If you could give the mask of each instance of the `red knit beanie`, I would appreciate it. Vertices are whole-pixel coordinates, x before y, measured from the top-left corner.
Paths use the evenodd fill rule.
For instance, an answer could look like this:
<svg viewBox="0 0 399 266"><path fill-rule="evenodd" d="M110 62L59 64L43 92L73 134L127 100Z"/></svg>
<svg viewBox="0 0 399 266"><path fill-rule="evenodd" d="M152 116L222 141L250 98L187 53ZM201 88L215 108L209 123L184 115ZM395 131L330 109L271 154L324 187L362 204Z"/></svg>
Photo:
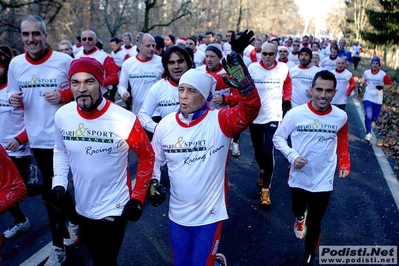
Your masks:
<svg viewBox="0 0 399 266"><path fill-rule="evenodd" d="M73 60L71 63L70 68L68 73L69 79L75 74L81 72L85 72L90 74L94 76L97 81L103 86L104 86L104 80L105 72L103 66L96 59L88 57L81 57L81 58Z"/></svg>

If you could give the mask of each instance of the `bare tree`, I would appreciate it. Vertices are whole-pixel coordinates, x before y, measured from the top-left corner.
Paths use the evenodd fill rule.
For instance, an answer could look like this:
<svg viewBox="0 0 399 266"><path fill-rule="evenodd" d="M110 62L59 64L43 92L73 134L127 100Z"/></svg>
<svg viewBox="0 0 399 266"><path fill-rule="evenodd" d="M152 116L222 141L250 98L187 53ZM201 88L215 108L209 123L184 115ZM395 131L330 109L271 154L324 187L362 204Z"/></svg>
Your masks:
<svg viewBox="0 0 399 266"><path fill-rule="evenodd" d="M347 16L348 14L347 24L348 30L354 34L354 39L360 42L361 38L360 32L365 30L370 25L368 21L368 17L366 11L371 7L376 5L376 0L346 0L347 8Z"/></svg>
<svg viewBox="0 0 399 266"><path fill-rule="evenodd" d="M157 4L157 0L144 0L145 7L144 10L144 24L141 31L144 32L148 32L152 30L157 27L166 27L170 25L176 21L186 16L191 15L189 8L191 0L184 1L180 1L180 5L174 9L170 10L171 12L167 19L163 19L158 16L156 11L160 10L166 4ZM151 19L152 15L159 19ZM150 21L159 21L152 24ZM153 10L156 13L152 14Z"/></svg>

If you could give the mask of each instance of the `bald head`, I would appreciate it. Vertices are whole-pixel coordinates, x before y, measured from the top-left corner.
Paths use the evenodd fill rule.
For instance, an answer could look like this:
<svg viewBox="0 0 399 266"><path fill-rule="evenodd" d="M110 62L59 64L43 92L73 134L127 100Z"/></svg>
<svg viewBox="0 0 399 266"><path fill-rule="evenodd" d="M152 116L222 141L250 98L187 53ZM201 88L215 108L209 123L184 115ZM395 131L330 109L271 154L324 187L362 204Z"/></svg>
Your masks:
<svg viewBox="0 0 399 266"><path fill-rule="evenodd" d="M155 41L154 37L150 34L149 33L145 33L138 39L138 43L137 45L139 50L139 54L138 55L141 60L147 60L151 59L154 55L155 49Z"/></svg>
<svg viewBox="0 0 399 266"><path fill-rule="evenodd" d="M91 30L86 30L82 32L81 37L82 44L86 52L89 52L96 48L95 44L96 44L98 40L95 32Z"/></svg>

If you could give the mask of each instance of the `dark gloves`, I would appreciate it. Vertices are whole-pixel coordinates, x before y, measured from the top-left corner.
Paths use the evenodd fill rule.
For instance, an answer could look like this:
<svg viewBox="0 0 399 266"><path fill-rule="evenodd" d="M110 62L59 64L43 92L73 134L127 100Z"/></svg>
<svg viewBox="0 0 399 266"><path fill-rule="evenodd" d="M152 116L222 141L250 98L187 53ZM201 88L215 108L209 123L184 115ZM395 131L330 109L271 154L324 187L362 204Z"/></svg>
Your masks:
<svg viewBox="0 0 399 266"><path fill-rule="evenodd" d="M66 203L66 191L64 187L62 186L57 186L53 188L50 194L50 197L52 205L59 211L63 211L65 207Z"/></svg>
<svg viewBox="0 0 399 266"><path fill-rule="evenodd" d="M223 79L227 86L237 88L240 94L245 96L250 94L255 88L254 83L242 58L238 53L233 52L222 59L222 63L224 68L230 77L230 78L223 74Z"/></svg>
<svg viewBox="0 0 399 266"><path fill-rule="evenodd" d="M122 213L122 217L132 221L138 221L142 215L143 207L142 203L139 200L135 199L130 199L126 204L124 208Z"/></svg>
<svg viewBox="0 0 399 266"><path fill-rule="evenodd" d="M245 30L240 36L237 40L235 34L232 34L230 43L231 43L232 52L233 51L237 53L242 54L246 47L252 42L255 37L254 38L254 33L251 29L251 31Z"/></svg>
<svg viewBox="0 0 399 266"><path fill-rule="evenodd" d="M152 179L151 178L149 187L150 191L150 204L156 207L160 205L165 202L166 198L166 189L163 185L159 183L157 179Z"/></svg>
<svg viewBox="0 0 399 266"><path fill-rule="evenodd" d="M378 85L375 87L379 90L381 90L385 87L384 86Z"/></svg>
<svg viewBox="0 0 399 266"><path fill-rule="evenodd" d="M292 108L291 101L287 100L284 100L282 106L283 111L283 115L284 117L286 113Z"/></svg>

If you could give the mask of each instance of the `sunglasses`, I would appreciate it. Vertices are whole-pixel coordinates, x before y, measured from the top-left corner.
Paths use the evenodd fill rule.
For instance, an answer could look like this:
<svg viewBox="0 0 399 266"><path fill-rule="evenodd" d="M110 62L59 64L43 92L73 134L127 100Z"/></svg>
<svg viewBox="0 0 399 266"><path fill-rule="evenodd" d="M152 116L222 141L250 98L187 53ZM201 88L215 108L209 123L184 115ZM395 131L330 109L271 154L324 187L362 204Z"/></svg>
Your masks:
<svg viewBox="0 0 399 266"><path fill-rule="evenodd" d="M82 41L88 41L86 40L90 41L93 41L95 39L92 37L86 37L88 38L84 37L83 36Z"/></svg>
<svg viewBox="0 0 399 266"><path fill-rule="evenodd" d="M190 45L194 45L194 43L192 42L188 42L185 44Z"/></svg>
<svg viewBox="0 0 399 266"><path fill-rule="evenodd" d="M262 55L267 56L272 56L276 54L273 52L262 52Z"/></svg>
<svg viewBox="0 0 399 266"><path fill-rule="evenodd" d="M280 50L279 53L288 53L288 51L284 50Z"/></svg>
<svg viewBox="0 0 399 266"><path fill-rule="evenodd" d="M180 58L181 59L176 60L172 60L168 61L168 64L171 65L175 65L176 63L179 64L183 64L181 63L185 62L185 60Z"/></svg>

